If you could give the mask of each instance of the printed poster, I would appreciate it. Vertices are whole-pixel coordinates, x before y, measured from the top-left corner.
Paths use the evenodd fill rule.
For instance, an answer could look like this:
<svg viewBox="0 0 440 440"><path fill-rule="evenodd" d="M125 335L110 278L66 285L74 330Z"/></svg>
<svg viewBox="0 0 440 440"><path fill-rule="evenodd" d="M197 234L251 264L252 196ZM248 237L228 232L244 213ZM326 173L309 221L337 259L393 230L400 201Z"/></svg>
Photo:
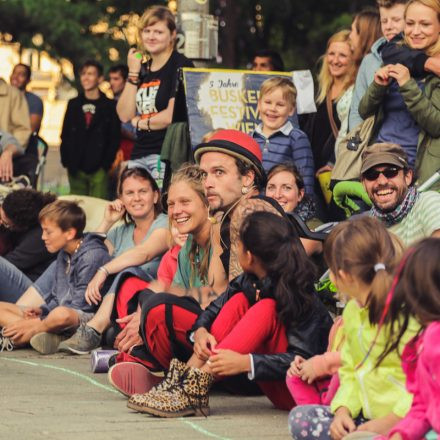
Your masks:
<svg viewBox="0 0 440 440"><path fill-rule="evenodd" d="M274 76L285 76L292 79L297 89L297 114L317 112L314 100L314 92L313 79L310 71L278 72L260 72L237 70L183 68L183 75L192 147L199 144L205 134L217 129L236 129L250 134L260 121L257 106L260 86L264 80Z"/></svg>

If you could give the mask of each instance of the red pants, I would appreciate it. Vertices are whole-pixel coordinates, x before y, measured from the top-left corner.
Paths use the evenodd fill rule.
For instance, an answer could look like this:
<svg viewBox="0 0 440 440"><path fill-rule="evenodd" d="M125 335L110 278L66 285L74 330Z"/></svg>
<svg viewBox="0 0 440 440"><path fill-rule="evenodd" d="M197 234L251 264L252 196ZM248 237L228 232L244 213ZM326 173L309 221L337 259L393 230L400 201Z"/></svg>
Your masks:
<svg viewBox="0 0 440 440"><path fill-rule="evenodd" d="M272 299L262 299L251 307L245 295L238 292L224 306L211 327L211 332L218 342L217 348L229 349L244 354L250 353L261 354L286 352L288 345L285 327L279 320L276 313L276 302ZM277 381L261 381L257 382L262 391L278 409L290 410L295 404L287 388L284 377Z"/></svg>
<svg viewBox="0 0 440 440"><path fill-rule="evenodd" d="M128 312L128 306L129 302L134 296L138 291L148 288L149 282L143 280L134 276L131 276L124 281L121 285L117 293L115 301L115 305L117 317L120 318L127 316ZM124 328L126 324L120 322L119 327Z"/></svg>
<svg viewBox="0 0 440 440"><path fill-rule="evenodd" d="M217 348L229 349L243 354L252 353L281 353L287 350L288 343L284 326L277 319L275 301L271 299L265 299L261 300L251 307L244 294L240 293L235 295L226 303L213 323L210 331L218 341ZM164 317L165 313L165 306L159 305L149 312L145 325L145 333L149 348L156 359L166 368L169 364L172 354L169 340L169 336ZM258 384L264 393L278 408L290 410L295 404L286 386L284 377L278 381L259 381ZM187 348L192 349L186 338L187 332L192 326L197 318L196 314L175 305L173 309L173 318L176 340Z"/></svg>

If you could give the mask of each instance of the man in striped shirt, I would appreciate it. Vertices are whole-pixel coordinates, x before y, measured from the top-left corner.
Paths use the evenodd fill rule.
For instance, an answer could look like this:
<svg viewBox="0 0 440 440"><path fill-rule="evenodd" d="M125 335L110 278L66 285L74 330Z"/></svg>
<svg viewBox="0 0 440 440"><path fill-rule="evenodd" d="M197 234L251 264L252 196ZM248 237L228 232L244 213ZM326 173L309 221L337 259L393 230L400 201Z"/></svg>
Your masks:
<svg viewBox="0 0 440 440"><path fill-rule="evenodd" d="M368 146L362 155L361 180L373 204L370 214L384 222L391 232L395 233L403 242L406 246L410 246L420 239L431 236L440 236L440 194L434 191L427 191L419 193L413 183L413 171L409 168L407 155L399 145L390 143L379 143Z"/></svg>

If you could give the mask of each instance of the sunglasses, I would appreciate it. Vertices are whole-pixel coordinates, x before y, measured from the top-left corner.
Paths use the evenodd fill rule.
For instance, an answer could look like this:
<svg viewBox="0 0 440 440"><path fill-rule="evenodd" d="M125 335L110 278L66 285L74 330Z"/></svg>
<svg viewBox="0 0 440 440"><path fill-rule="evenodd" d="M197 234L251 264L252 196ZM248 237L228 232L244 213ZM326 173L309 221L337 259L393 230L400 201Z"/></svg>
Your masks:
<svg viewBox="0 0 440 440"><path fill-rule="evenodd" d="M396 177L401 169L402 168L392 167L388 167L382 170L379 170L372 168L363 173L363 178L369 181L373 181L378 179L378 177L382 174L385 178L390 179Z"/></svg>

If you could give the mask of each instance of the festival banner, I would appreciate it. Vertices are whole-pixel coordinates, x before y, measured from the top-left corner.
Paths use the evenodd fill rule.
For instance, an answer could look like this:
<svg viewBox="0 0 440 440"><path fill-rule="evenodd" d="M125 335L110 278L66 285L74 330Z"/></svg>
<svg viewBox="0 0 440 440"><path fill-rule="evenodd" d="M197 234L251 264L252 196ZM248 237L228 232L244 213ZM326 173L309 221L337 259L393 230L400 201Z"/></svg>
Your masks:
<svg viewBox="0 0 440 440"><path fill-rule="evenodd" d="M216 129L236 129L251 134L260 121L257 105L260 87L263 81L273 76L284 76L292 79L297 90L297 114L317 112L314 100L314 94L313 79L310 71L278 72L258 72L243 70L206 69L196 68L183 68L183 75L189 124L190 129L191 143L193 147L202 141L203 136Z"/></svg>

